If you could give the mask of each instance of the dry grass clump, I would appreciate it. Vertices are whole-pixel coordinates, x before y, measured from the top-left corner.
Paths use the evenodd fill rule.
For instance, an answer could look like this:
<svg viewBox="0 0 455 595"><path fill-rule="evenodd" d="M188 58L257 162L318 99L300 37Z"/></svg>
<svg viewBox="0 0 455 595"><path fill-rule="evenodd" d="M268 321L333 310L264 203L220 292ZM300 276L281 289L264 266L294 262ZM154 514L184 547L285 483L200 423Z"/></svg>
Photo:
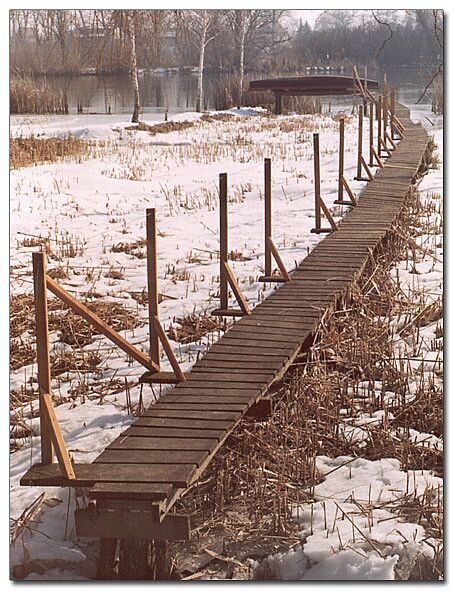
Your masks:
<svg viewBox="0 0 455 595"><path fill-rule="evenodd" d="M190 128L194 126L194 122L184 121L169 121L151 125L141 122L136 125L132 125L125 128L125 130L132 131L143 131L148 132L153 135L161 133L167 133L171 132L184 130Z"/></svg>
<svg viewBox="0 0 455 595"><path fill-rule="evenodd" d="M38 83L34 79L17 76L13 76L10 80L10 114L68 114L68 102L66 94L61 90L54 89L45 81Z"/></svg>
<svg viewBox="0 0 455 595"><path fill-rule="evenodd" d="M226 323L219 321L215 318L206 314L191 314L184 317L174 319L174 323L169 328L168 334L169 338L179 343L185 344L199 341L202 337L211 332L218 331L226 331Z"/></svg>
<svg viewBox="0 0 455 595"><path fill-rule="evenodd" d="M111 247L111 252L118 253L123 253L131 255L137 258L142 259L146 257L146 240L142 239L135 242L130 243L126 243L122 242L116 244Z"/></svg>
<svg viewBox="0 0 455 595"><path fill-rule="evenodd" d="M57 376L67 373L76 372L81 373L96 372L99 368L102 358L96 351L85 352L81 351L66 351L54 353L51 358L51 372L52 376Z"/></svg>
<svg viewBox="0 0 455 595"><path fill-rule="evenodd" d="M10 136L10 168L11 170L46 162L55 162L68 157L83 157L87 154L91 145L86 141L71 136L65 137L37 138L33 136L29 137L14 137Z"/></svg>
<svg viewBox="0 0 455 595"><path fill-rule="evenodd" d="M203 113L200 118L201 121L210 123L213 122L228 122L232 121L232 120L237 117L233 114L227 113L219 113L215 114L207 113Z"/></svg>

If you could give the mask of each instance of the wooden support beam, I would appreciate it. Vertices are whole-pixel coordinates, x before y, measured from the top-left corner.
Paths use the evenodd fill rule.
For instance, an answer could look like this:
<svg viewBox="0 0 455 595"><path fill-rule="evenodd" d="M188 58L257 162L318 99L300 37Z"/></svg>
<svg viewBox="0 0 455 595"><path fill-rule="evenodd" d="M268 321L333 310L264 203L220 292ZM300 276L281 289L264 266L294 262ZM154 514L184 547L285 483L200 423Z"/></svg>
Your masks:
<svg viewBox="0 0 455 595"><path fill-rule="evenodd" d="M48 319L47 297L46 290L46 256L44 252L36 252L32 253L33 270L35 317L37 361L38 373L40 420L41 452L41 462L44 464L52 464L54 455L52 442L51 431L45 413L45 406L43 402L43 395L51 393L51 380L50 363L49 342Z"/></svg>
<svg viewBox="0 0 455 595"><path fill-rule="evenodd" d="M267 244L268 242L269 249L275 260L282 276L282 281L290 281L291 279L282 260L278 251L272 239L267 237Z"/></svg>
<svg viewBox="0 0 455 595"><path fill-rule="evenodd" d="M375 160L378 166L378 167L382 169L384 166L384 164L381 159L373 145L371 145L371 149ZM374 163L373 164L374 166Z"/></svg>
<svg viewBox="0 0 455 595"><path fill-rule="evenodd" d="M92 325L99 332L108 338L121 349L127 353L131 357L149 370L159 371L157 365L149 359L150 358L131 344L95 314L88 309L87 307L72 296L55 281L46 274L46 285L49 290L73 310L77 314L79 315Z"/></svg>
<svg viewBox="0 0 455 595"><path fill-rule="evenodd" d="M153 323L155 332L159 338L174 372L177 382L183 382L187 379L182 371L173 351L166 334L163 329L159 319L156 315L153 318Z"/></svg>
<svg viewBox="0 0 455 595"><path fill-rule="evenodd" d="M396 150L397 148L397 146L390 134L386 131L385 135L386 139L386 141L387 139L392 147L392 150Z"/></svg>
<svg viewBox="0 0 455 595"><path fill-rule="evenodd" d="M155 328L154 318L159 316L158 309L158 287L157 264L156 218L156 212L154 208L148 208L146 211L146 233L147 255L147 276L148 298L149 332L150 354L150 359L156 366L159 371L160 368L160 349L159 338Z"/></svg>
<svg viewBox="0 0 455 595"><path fill-rule="evenodd" d="M52 403L52 399L50 394L46 393L42 397L42 405L40 410L43 413L46 420L46 424L50 431L51 438L56 454L62 476L69 480L75 479L75 475L65 444Z"/></svg>
<svg viewBox="0 0 455 595"><path fill-rule="evenodd" d="M390 157L392 156L392 152L391 151L388 147L384 139L382 138L380 138L380 144L383 149L386 153L388 157Z"/></svg>
<svg viewBox="0 0 455 595"><path fill-rule="evenodd" d="M336 200L335 199L334 204L350 206L356 206L357 204L357 200L348 183L344 176L343 175L341 179L343 188L347 193L350 201L344 200L344 197L340 200Z"/></svg>
<svg viewBox="0 0 455 595"><path fill-rule="evenodd" d="M228 263L223 263L223 267L225 268L225 272L228 282L243 313L247 315L251 314L249 307L246 300L243 295L237 283L237 281L231 269L230 268Z"/></svg>

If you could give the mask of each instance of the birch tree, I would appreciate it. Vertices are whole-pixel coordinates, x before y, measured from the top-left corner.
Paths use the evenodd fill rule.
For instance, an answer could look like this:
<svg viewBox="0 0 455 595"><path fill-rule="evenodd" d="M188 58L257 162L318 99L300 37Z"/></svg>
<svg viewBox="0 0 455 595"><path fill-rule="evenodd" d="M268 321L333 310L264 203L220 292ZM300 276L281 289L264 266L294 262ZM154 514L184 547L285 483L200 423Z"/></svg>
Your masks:
<svg viewBox="0 0 455 595"><path fill-rule="evenodd" d="M217 10L191 10L177 11L177 19L179 28L187 31L192 42L197 46L198 54L198 79L197 88L196 111L201 112L204 107L204 90L203 83L204 77L206 49L209 44L220 32L219 22L220 14Z"/></svg>

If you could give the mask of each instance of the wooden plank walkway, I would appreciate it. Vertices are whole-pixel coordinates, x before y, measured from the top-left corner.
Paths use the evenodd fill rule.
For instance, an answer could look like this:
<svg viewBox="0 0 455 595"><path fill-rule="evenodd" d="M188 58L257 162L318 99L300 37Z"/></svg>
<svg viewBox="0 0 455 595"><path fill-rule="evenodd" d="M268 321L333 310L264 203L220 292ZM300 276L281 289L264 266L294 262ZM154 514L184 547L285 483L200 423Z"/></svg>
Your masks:
<svg viewBox="0 0 455 595"><path fill-rule="evenodd" d="M380 243L400 210L406 192L418 170L429 138L421 126L412 122L407 108L398 104L396 112L405 129L405 136L386 163L364 190L358 204L339 225L339 229L321 241L293 272L291 281L283 285L253 310L251 315L242 318L196 363L188 380L179 384L148 409L90 465L74 465L76 480L64 480L57 465L34 465L21 480L21 485L66 485L91 487L90 496L98 501L109 499L145 500L152 503L159 523L184 490L196 481L242 417L266 392L271 383L282 376L313 332L324 311L348 288L364 267L372 250Z"/></svg>

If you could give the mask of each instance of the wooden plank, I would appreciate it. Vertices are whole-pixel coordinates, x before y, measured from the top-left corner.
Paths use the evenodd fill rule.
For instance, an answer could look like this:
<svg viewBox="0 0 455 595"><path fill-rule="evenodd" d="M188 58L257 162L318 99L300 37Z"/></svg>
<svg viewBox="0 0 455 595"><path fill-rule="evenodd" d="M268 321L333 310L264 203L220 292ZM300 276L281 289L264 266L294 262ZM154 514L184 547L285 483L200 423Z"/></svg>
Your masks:
<svg viewBox="0 0 455 595"><path fill-rule="evenodd" d="M219 429L194 429L178 427L177 428L161 427L153 427L149 428L143 425L135 423L129 428L123 432L121 436L136 437L144 437L170 439L172 438L199 439L211 438L218 439L223 430Z"/></svg>
<svg viewBox="0 0 455 595"><path fill-rule="evenodd" d="M164 412L175 411L199 414L198 413L203 415L208 412L213 413L234 412L241 413L245 412L248 408L246 404L227 404L223 403L195 404L187 404L177 401L173 403L168 403L159 401L153 404L153 409L156 413L157 410ZM147 416L148 409L142 414Z"/></svg>
<svg viewBox="0 0 455 595"><path fill-rule="evenodd" d="M233 373L233 372L227 369L225 373L221 372L213 372L207 371L204 369L198 368L193 371L191 377L191 381L196 383L200 381L213 383L224 382L231 382L248 384L261 384L270 381L271 377L273 377L273 370L268 373L252 369L248 372Z"/></svg>
<svg viewBox="0 0 455 595"><path fill-rule="evenodd" d="M157 418L167 418L172 417L172 419L187 419L208 420L229 421L233 421L237 420L239 416L237 411L215 411L209 410L189 411L181 408L175 409L163 409L159 407L157 403L144 411L136 424L143 419L148 417Z"/></svg>
<svg viewBox="0 0 455 595"><path fill-rule="evenodd" d="M152 464L144 465L112 464L74 464L75 479L69 480L62 475L58 464L44 465L33 465L21 479L21 485L28 486L38 485L45 486L62 486L67 485L83 487L88 487L97 482L108 482L171 483L178 487L186 487L195 469L195 465L172 465ZM176 439L171 441L175 443Z"/></svg>
<svg viewBox="0 0 455 595"><path fill-rule="evenodd" d="M207 451L181 450L171 450L167 451L159 450L151 450L107 449L95 460L95 463L104 464L160 464L164 465L187 464L199 466L203 460L207 455Z"/></svg>
<svg viewBox="0 0 455 595"><path fill-rule="evenodd" d="M168 417L159 417L141 416L133 425L124 432L125 435L137 435L133 433L140 428L160 428L167 429L172 428L194 430L201 429L205 431L210 430L217 430L226 431L227 428L231 427L238 417L234 420L210 420L190 418Z"/></svg>
<svg viewBox="0 0 455 595"><path fill-rule="evenodd" d="M132 498L140 500L158 501L168 498L174 489L173 484L139 483L127 482L129 483L107 483L99 482L94 484L89 493L91 498Z"/></svg>
<svg viewBox="0 0 455 595"><path fill-rule="evenodd" d="M108 338L121 349L127 353L131 357L149 370L159 371L159 367L149 359L150 358L140 351L109 326L83 304L72 296L50 277L46 274L46 287L74 311L88 322L99 332Z"/></svg>
<svg viewBox="0 0 455 595"><path fill-rule="evenodd" d="M135 450L154 450L159 451L176 450L201 451L210 452L216 447L218 440L211 438L206 439L198 438L147 438L123 436L116 439L109 445L108 449ZM138 478L134 481L145 481L142 477ZM124 481L121 477L118 481ZM100 479L95 480L100 482Z"/></svg>

